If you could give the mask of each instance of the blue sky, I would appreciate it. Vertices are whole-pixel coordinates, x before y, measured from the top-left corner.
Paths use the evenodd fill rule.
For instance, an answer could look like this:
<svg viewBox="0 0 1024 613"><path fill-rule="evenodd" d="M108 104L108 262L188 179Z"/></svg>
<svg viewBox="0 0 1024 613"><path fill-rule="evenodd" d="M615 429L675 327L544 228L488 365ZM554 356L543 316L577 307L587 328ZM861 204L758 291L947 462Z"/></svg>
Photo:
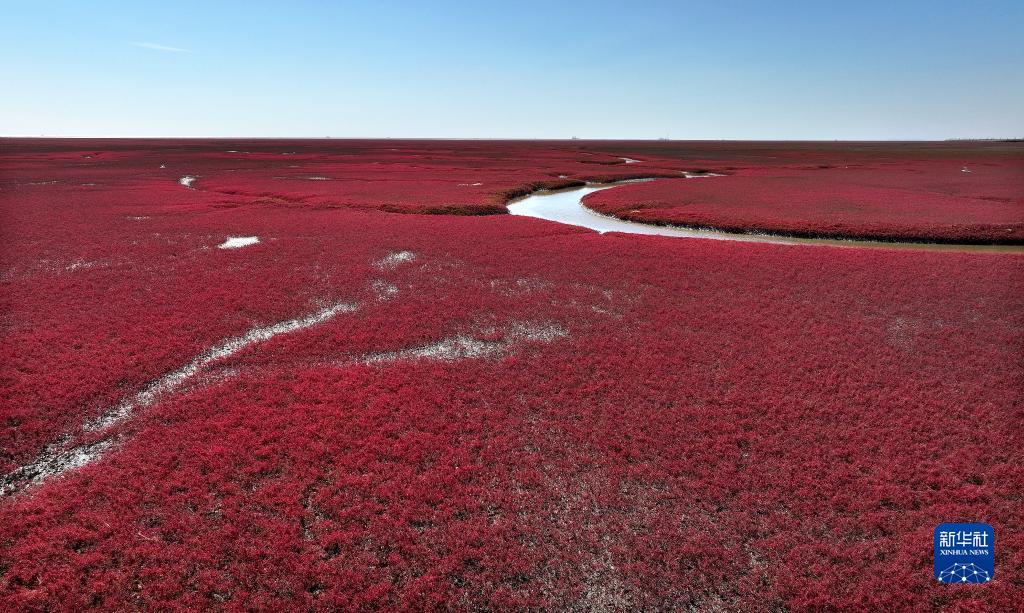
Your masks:
<svg viewBox="0 0 1024 613"><path fill-rule="evenodd" d="M1024 131L1024 2L828 2L683 2L443 2L258 2L166 2L2 1L0 128L1 135L146 136L633 138L724 139L937 139L955 137L1022 137Z"/></svg>

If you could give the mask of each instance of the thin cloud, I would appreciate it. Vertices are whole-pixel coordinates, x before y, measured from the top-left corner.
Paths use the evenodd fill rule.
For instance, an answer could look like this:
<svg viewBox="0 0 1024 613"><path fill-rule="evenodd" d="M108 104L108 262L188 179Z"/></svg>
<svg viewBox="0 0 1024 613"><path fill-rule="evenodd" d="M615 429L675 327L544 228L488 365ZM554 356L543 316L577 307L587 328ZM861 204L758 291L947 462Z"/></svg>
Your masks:
<svg viewBox="0 0 1024 613"><path fill-rule="evenodd" d="M185 53L191 53L192 51L188 49L181 48L148 42L132 42L131 45L138 47L153 50L166 52Z"/></svg>

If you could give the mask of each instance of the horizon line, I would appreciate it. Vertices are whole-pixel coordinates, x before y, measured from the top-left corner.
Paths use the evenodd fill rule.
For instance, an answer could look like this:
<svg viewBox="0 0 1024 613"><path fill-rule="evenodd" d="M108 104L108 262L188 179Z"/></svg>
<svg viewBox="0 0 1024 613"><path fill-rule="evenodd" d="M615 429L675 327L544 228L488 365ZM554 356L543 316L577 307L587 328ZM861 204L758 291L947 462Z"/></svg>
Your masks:
<svg viewBox="0 0 1024 613"><path fill-rule="evenodd" d="M1002 142L1024 142L1024 137L956 137L934 138L692 138L646 137L472 137L432 136L426 137L378 136L201 136L194 135L184 136L143 135L119 136L70 135L0 135L0 139L71 140L408 140L431 141L527 141L586 142L612 141L633 142L832 142L876 143L981 141Z"/></svg>

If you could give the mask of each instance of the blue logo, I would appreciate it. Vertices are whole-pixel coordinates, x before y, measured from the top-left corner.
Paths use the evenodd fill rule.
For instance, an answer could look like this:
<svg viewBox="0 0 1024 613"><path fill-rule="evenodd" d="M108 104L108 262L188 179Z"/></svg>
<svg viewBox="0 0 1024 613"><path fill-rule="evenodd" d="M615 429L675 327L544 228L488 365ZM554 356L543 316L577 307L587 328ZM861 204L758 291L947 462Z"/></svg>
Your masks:
<svg viewBox="0 0 1024 613"><path fill-rule="evenodd" d="M987 523L943 523L936 527L934 533L934 574L937 581L944 583L986 583L992 580L994 573L994 529Z"/></svg>

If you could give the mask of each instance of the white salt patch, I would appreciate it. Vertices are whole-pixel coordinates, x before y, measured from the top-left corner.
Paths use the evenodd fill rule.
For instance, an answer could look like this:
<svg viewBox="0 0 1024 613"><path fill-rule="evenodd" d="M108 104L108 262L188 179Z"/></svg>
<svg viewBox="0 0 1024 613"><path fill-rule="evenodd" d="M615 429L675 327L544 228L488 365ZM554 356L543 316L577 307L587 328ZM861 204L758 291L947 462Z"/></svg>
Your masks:
<svg viewBox="0 0 1024 613"><path fill-rule="evenodd" d="M964 167L961 170L961 172L966 173L971 173L971 172L968 168Z"/></svg>
<svg viewBox="0 0 1024 613"><path fill-rule="evenodd" d="M166 165L165 164L161 164L159 168L161 169L165 169L166 167Z"/></svg>
<svg viewBox="0 0 1024 613"><path fill-rule="evenodd" d="M682 171L682 173L686 178L690 179L694 178L717 177L722 177L727 175L712 173L693 173L686 171Z"/></svg>
<svg viewBox="0 0 1024 613"><path fill-rule="evenodd" d="M392 252L383 258L374 263L375 266L380 269L385 269L394 268L404 263L412 261L416 259L416 254L410 251L400 251L398 252Z"/></svg>
<svg viewBox="0 0 1024 613"><path fill-rule="evenodd" d="M642 161L640 160L634 159L626 157L621 157L620 159L624 161L627 164L638 163Z"/></svg>
<svg viewBox="0 0 1024 613"><path fill-rule="evenodd" d="M304 178L307 180L324 181L331 180L330 178L322 176L310 176Z"/></svg>
<svg viewBox="0 0 1024 613"><path fill-rule="evenodd" d="M226 241L217 246L221 249L232 249L239 248L259 243L259 238L256 236L252 236L248 237L228 237Z"/></svg>
<svg viewBox="0 0 1024 613"><path fill-rule="evenodd" d="M556 324L537 324L516 322L504 331L504 337L500 340L485 340L462 334L419 347L392 352L372 354L365 356L361 361L367 364L382 363L403 360L428 359L443 361L452 361L460 359L491 357L507 354L515 345L525 341L550 342L567 334L564 328ZM493 333L494 329L483 332Z"/></svg>
<svg viewBox="0 0 1024 613"><path fill-rule="evenodd" d="M372 287L380 301L386 301L398 294L400 290L396 285L382 280L376 280L372 283Z"/></svg>
<svg viewBox="0 0 1024 613"><path fill-rule="evenodd" d="M480 357L499 351L503 344L492 341L485 341L466 336L460 335L421 347L392 352L370 355L363 359L365 363L376 363L400 360L423 359L432 359L448 361L464 358Z"/></svg>
<svg viewBox="0 0 1024 613"><path fill-rule="evenodd" d="M192 185L196 178L195 176L188 175L179 179L178 183L188 188L192 188Z"/></svg>
<svg viewBox="0 0 1024 613"><path fill-rule="evenodd" d="M542 323L538 324L527 322L514 322L506 332L507 337L515 341L530 341L551 342L565 336L569 333L561 326L554 323Z"/></svg>
<svg viewBox="0 0 1024 613"><path fill-rule="evenodd" d="M95 262L91 262L80 259L73 262L66 267L66 270L73 271L82 268L89 268L95 266L96 264Z"/></svg>

